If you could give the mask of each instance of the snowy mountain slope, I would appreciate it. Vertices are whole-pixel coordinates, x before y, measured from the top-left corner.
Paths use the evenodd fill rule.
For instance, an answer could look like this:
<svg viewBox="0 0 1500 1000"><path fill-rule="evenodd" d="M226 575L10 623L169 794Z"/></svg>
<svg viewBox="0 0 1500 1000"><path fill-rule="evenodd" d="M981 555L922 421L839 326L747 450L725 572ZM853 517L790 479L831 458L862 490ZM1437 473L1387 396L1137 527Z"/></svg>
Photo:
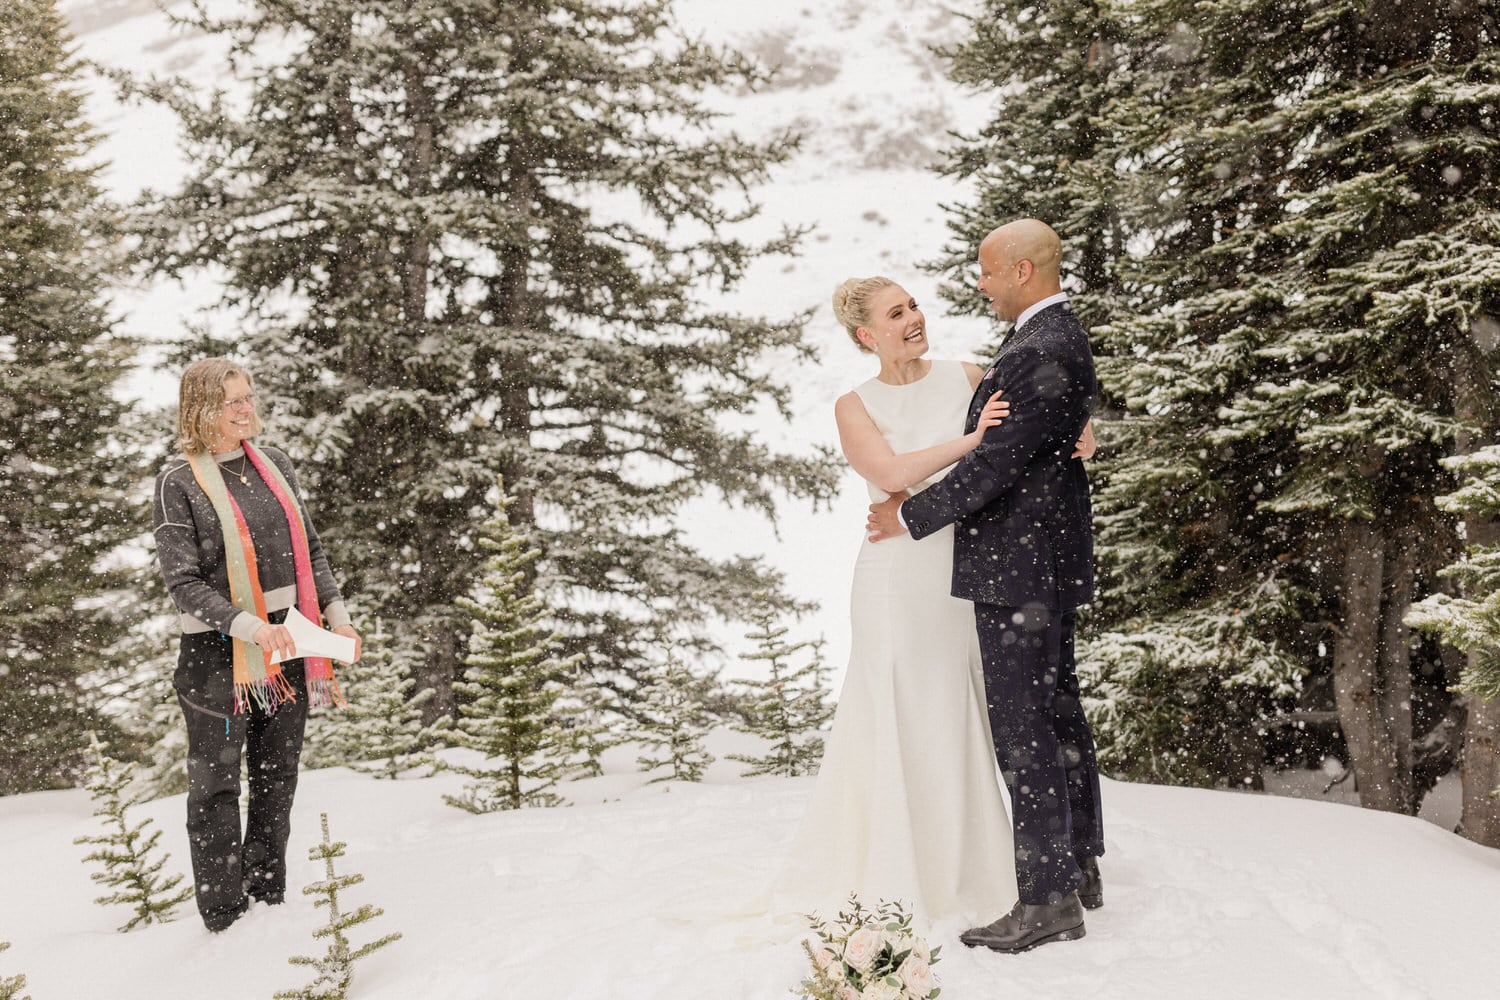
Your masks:
<svg viewBox="0 0 1500 1000"><path fill-rule="evenodd" d="M380 782L339 769L304 773L295 811L288 905L278 911L259 906L224 935L209 936L190 910L173 923L117 935L121 914L89 902L97 894L71 838L95 829L86 792L51 792L0 799L0 844L8 872L0 903L1 975L25 972L35 1000L264 1000L311 977L284 961L293 954L321 954L310 933L325 917L295 889L322 876L304 853L317 837L319 811L329 812L333 838L350 844L340 871L366 875L344 901L384 906L385 915L359 929L355 943L398 929L405 936L358 967L352 996L361 1000L599 1000L778 1000L801 976L800 923L775 925L763 917L732 918L761 894L790 841L812 785L811 779L742 779L721 758L704 785L644 785L627 747L606 757L607 775L566 787L573 807L473 817L441 803L454 777ZM1500 913L1500 857L1418 820L1333 805L1270 797L1106 782L1106 907L1089 915L1086 938L1015 957L967 950L956 941L957 924L929 929L930 941L946 945L937 970L947 997L963 1000L1051 995L1114 1000L1215 997L1219 1000L1416 1000L1488 995L1500 977L1500 959L1490 941ZM140 806L163 830L173 869L187 870L182 797ZM743 749L743 736L719 733L713 750Z"/></svg>

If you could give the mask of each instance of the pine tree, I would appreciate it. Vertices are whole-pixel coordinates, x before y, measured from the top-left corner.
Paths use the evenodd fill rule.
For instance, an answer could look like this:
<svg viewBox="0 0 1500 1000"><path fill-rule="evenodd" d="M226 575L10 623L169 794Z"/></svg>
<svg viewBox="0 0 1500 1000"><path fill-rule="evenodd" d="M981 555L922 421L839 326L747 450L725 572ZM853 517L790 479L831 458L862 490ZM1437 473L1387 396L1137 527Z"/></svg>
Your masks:
<svg viewBox="0 0 1500 1000"><path fill-rule="evenodd" d="M177 660L177 640L180 624L177 615L162 615L137 627L132 637L140 652L133 668L124 674L116 687L117 721L126 735L123 745L128 746L143 799L150 800L186 792L187 732L172 680ZM154 581L142 591L156 599L157 612L171 606L154 564L150 568Z"/></svg>
<svg viewBox="0 0 1500 1000"><path fill-rule="evenodd" d="M1467 728L1462 759L1463 801L1458 833L1487 846L1500 847L1500 757L1484 748L1487 735L1491 745L1500 731L1500 617L1500 511L1500 446L1490 445L1447 459L1444 463L1461 477L1460 488L1437 499L1440 508L1464 518L1467 545L1463 557L1443 572L1455 593L1438 592L1415 604L1407 618L1409 625L1435 635L1467 656L1460 687L1467 695Z"/></svg>
<svg viewBox="0 0 1500 1000"><path fill-rule="evenodd" d="M729 759L752 765L743 776L767 774L794 776L816 773L823 754L823 739L818 733L832 718L833 710L827 689L820 683L823 673L820 660L821 643L807 641L787 643L788 627L777 623L778 611L767 595L758 595L749 616L754 626L746 637L755 643L755 650L742 656L747 662L765 667L767 677L745 682L752 692L745 723L735 728L767 740L772 745L765 756L729 755ZM808 661L798 668L792 661L805 648L813 651Z"/></svg>
<svg viewBox="0 0 1500 1000"><path fill-rule="evenodd" d="M766 407L787 416L788 391L759 361L807 359L801 319L765 320L722 312L710 303L758 257L792 250L794 233L755 243L734 235L756 209L746 193L793 149L790 136L758 144L720 135L702 97L712 90L758 86L763 74L740 57L680 37L665 0L622 5L594 0L438 0L420 5L384 0L353 6L340 0L261 1L235 19L189 18L196 29L234 39L232 72L249 86L248 111L194 103L186 86L142 86L182 114L197 170L178 194L151 199L141 217L145 248L159 274L227 267L226 303L245 312L244 347L263 367L261 383L295 449L329 549L360 605L392 622L400 642L430 650L419 684L438 691L426 718L450 713L467 634L455 599L470 591L481 558L471 536L496 473L518 497L513 517L544 553L532 573L556 606L567 644L620 694L634 689L627 676L674 635L705 649L714 645L706 620L732 614L752 589L776 584L760 561L709 559L670 525L690 499L713 494L771 515L780 496L828 498L835 482L830 455L775 454L749 430L729 428L735 414Z"/></svg>
<svg viewBox="0 0 1500 1000"><path fill-rule="evenodd" d="M135 480L141 470L114 444L127 412L115 391L127 371L132 346L115 331L101 294L120 262L114 219L93 178L98 167L84 163L96 140L84 116L80 71L54 0L15 0L0 7L0 202L0 373L5 380L0 409L0 618L6 629L0 644L0 795L73 785L86 764L85 732L112 728L90 705L84 677L119 662L129 573L107 557L142 524Z"/></svg>
<svg viewBox="0 0 1500 1000"><path fill-rule="evenodd" d="M1423 673L1402 620L1411 602L1430 589L1454 542L1453 524L1431 504L1432 485L1448 479L1439 463L1464 426L1456 393L1466 366L1483 370L1471 331L1472 318L1494 310L1500 287L1490 266L1500 234L1494 173L1495 26L1476 9L1403 4L1246 2L1157 11L1137 39L1152 70L1129 103L1110 112L1111 161L1138 163L1140 197L1121 212L1148 253L1126 283L1136 301L1103 330L1106 379L1144 415L1124 448L1139 471L1112 474L1100 506L1120 530L1112 543L1146 556L1130 566L1139 579L1172 579L1185 606L1224 619L1246 617L1291 660L1331 672L1339 718L1364 805L1414 813L1422 791L1413 776L1419 709L1436 697L1439 716L1447 694L1414 683Z"/></svg>
<svg viewBox="0 0 1500 1000"><path fill-rule="evenodd" d="M934 266L957 276L942 292L960 313L987 314L984 300L973 292L973 271L979 243L993 228L1012 220L1031 217L1046 221L1061 234L1071 263L1066 282L1084 319L1102 315L1116 284L1116 260L1125 254L1113 192L1101 189L1092 163L1104 139L1098 119L1106 107L1129 89L1117 7L1095 3L1037 4L1029 0L984 0L976 13L962 15L971 27L963 42L941 51L953 81L976 91L995 95L993 115L976 133L956 136L940 172L970 184L972 196L949 207L950 243Z"/></svg>
<svg viewBox="0 0 1500 1000"><path fill-rule="evenodd" d="M597 777L603 774L602 753L621 742L616 734L609 707L611 701L607 692L588 671L580 666L567 673L561 681L563 690L553 707L553 713L558 719L563 731L563 743L575 779Z"/></svg>
<svg viewBox="0 0 1500 1000"><path fill-rule="evenodd" d="M0 1000L31 1000L30 995L22 995L20 991L26 987L26 977L21 974L8 977L0 976ZM0 941L0 954L12 947L9 942Z"/></svg>
<svg viewBox="0 0 1500 1000"><path fill-rule="evenodd" d="M1294 690L1301 665L1278 644L1252 631L1282 611L1290 595L1247 587L1231 614L1193 600L1197 572L1172 527L1188 521L1197 540L1205 512L1222 509L1216 482L1194 476L1182 437L1163 436L1162 422L1121 416L1142 397L1106 355L1100 358L1101 394L1094 421L1103 449L1089 467L1095 493L1100 598L1080 624L1080 663L1104 767L1116 773L1157 780L1215 784L1227 779L1258 782L1260 750L1253 737L1262 719ZM975 16L970 40L945 52L953 80L995 95L995 113L978 132L957 138L943 171L973 184L973 197L951 207L952 240L939 265L963 276L944 293L967 312L985 309L969 277L979 241L996 225L1030 215L1056 227L1064 242L1064 285L1099 347L1108 348L1111 316L1154 315L1160 306L1142 291L1163 280L1154 260L1142 263L1126 250L1131 238L1151 225L1152 202L1163 189L1155 177L1137 183L1134 172L1142 151L1121 149L1126 125L1147 125L1134 95L1158 87L1157 70L1174 71L1191 50L1179 32L1156 37L1165 7L1146 14L1098 4L1037 5L1013 0L987 0ZM1151 366L1160 348L1137 357L1122 345L1120 366ZM1152 230L1164 262L1183 252L1181 246ZM1254 656L1243 671L1233 665L1248 642L1270 657ZM1212 649L1193 649L1186 637L1217 642ZM1258 537L1264 526L1246 522L1243 536ZM1233 536L1220 547L1234 549L1244 539ZM1182 484L1206 484L1197 494ZM1238 525L1237 510L1223 519ZM1174 286L1160 292L1169 302Z"/></svg>
<svg viewBox="0 0 1500 1000"><path fill-rule="evenodd" d="M413 691L417 683L412 675L413 652L392 647L393 638L378 617L374 629L365 639L361 659L340 669L348 704L343 710L320 713L309 720L308 750L302 760L309 767L343 766L391 780L422 762L422 757L438 737L438 728L422 726L422 706L434 696L432 690Z"/></svg>
<svg viewBox="0 0 1500 1000"><path fill-rule="evenodd" d="M348 914L341 910L340 893L364 881L362 874L340 875L335 873L334 860L345 855L346 842L331 842L326 812L320 815L322 843L308 850L310 860L324 862L325 878L302 888L304 894L321 897L314 900L314 906L328 907L328 923L312 932L315 939L328 939L328 947L322 958L295 956L288 960L291 964L308 966L316 970L317 977L311 984L298 990L277 991L274 1000L346 1000L353 975L354 963L400 938L400 932L388 934L357 948L352 948L345 932L383 914L382 908L364 904Z"/></svg>
<svg viewBox="0 0 1500 1000"><path fill-rule="evenodd" d="M508 513L515 502L499 482L493 515L479 528L478 546L488 553L474 598L459 597L458 604L472 619L465 678L455 684L460 712L449 737L455 746L483 754L484 762L472 766L449 760L443 766L474 779L460 796L445 797L450 804L478 813L531 805L550 806L564 801L551 791L568 771L568 739L555 712L562 678L577 665L577 658L561 659L555 655L558 636L546 626L546 604L532 591L527 569L540 555L526 536L512 529Z"/></svg>
<svg viewBox="0 0 1500 1000"><path fill-rule="evenodd" d="M705 740L716 722L706 705L713 686L712 678L696 675L676 655L669 654L662 667L649 676L636 705L637 721L632 736L645 751L636 761L642 771L649 772L665 767L671 770L650 779L649 783L672 780L697 782L702 780L705 770L716 758L705 749Z"/></svg>
<svg viewBox="0 0 1500 1000"><path fill-rule="evenodd" d="M1083 643L1091 679L1114 688L1094 704L1120 709L1104 725L1136 726L1150 717L1123 706L1153 704L1185 726L1158 777L1256 781L1265 719L1329 679L1365 805L1413 812L1423 790L1415 739L1434 726L1447 706L1435 647L1413 647L1402 621L1409 604L1428 590L1454 543L1453 522L1430 504L1431 484L1447 481L1439 462L1466 428L1491 429L1492 360L1478 345L1475 320L1495 312L1495 163L1496 25L1478 6L1215 0L1139 5L1107 25L1108 101L1081 76L1053 97L1021 92L1014 113L1024 119L1037 97L1087 106L1094 152L1042 186L1080 194L1073 215L1110 205L1109 296L1084 288L1106 405L1131 414L1100 427L1110 451L1094 471L1101 592ZM1058 169L1047 138L1014 145L1017 188ZM991 49L989 79L1030 79L1036 45ZM1009 19L1011 30L1029 32L1039 19L1038 47L1063 37L1065 19L1093 12L1047 10ZM1157 746L1161 733L1137 729L1115 745ZM1000 161L1009 150L996 142L981 154Z"/></svg>
<svg viewBox="0 0 1500 1000"><path fill-rule="evenodd" d="M91 873L90 878L115 891L94 901L102 905L125 905L133 908L133 917L118 929L126 932L138 926L170 921L175 907L193 897L192 885L176 888L184 881L181 875L162 876L161 871L171 856L164 853L158 858L152 858L162 831L148 829L153 825L149 817L132 826L125 812L143 800L140 795L129 796L126 792L134 780L134 768L108 757L99 741L93 738L95 761L89 772L88 786L95 805L93 814L103 820L109 832L101 836L79 836L73 843L96 846L83 860L101 864L104 870Z"/></svg>
<svg viewBox="0 0 1500 1000"><path fill-rule="evenodd" d="M1078 664L1086 711L1093 726L1099 760L1116 773L1158 781L1213 786L1233 777L1238 785L1256 785L1256 773L1231 769L1234 761L1259 760L1259 752L1244 746L1258 735L1246 722L1271 716L1279 700L1295 695L1295 670L1289 668L1283 652L1257 635L1256 622L1230 615L1185 612L1154 622L1127 622L1128 631L1099 631L1080 650Z"/></svg>

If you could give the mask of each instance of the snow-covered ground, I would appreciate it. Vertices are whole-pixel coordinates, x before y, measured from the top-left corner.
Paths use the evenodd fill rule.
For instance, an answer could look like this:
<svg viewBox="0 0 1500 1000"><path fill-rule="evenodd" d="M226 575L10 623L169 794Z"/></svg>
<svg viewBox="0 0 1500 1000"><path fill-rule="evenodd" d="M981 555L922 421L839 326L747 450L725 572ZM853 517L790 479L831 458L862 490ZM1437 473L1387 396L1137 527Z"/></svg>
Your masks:
<svg viewBox="0 0 1500 1000"><path fill-rule="evenodd" d="M224 935L208 935L189 905L176 922L118 934L124 911L100 907L73 837L98 830L85 791L66 791L0 798L0 852L8 859L0 907L0 938L15 945L0 956L0 976L24 972L34 1000L262 1000L312 979L286 958L323 953L310 934L326 917L297 889L323 876L304 852L318 839L318 813L328 812L333 837L350 845L339 871L363 873L365 882L344 894L345 905L376 904L387 912L354 932L355 944L394 930L405 936L358 966L351 996L357 1000L648 1000L777 1000L799 981L804 963L793 930L760 918L730 918L764 890L794 833L813 779L742 779L722 755L703 784L644 784L626 747L606 758L607 774L565 788L573 806L475 817L445 805L440 796L459 787L455 776L382 782L340 769L304 772L295 808L288 905L276 910L259 905ZM1284 798L1106 782L1106 907L1087 916L1087 937L1014 957L965 949L952 926L932 928L929 943L945 945L937 970L945 999L984 1000L1048 996L1113 1000L1265 1000L1446 1000L1494 995L1500 960L1492 938L1500 919L1500 855L1416 819ZM182 796L138 807L161 827L171 869L188 871ZM714 751L743 747L744 736L720 732Z"/></svg>

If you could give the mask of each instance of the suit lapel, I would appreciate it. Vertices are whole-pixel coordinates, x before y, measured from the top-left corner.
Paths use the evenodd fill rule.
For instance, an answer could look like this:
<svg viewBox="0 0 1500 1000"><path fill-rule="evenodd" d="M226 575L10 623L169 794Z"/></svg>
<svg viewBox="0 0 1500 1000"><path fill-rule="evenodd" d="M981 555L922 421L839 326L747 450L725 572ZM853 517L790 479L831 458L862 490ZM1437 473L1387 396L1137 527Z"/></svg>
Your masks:
<svg viewBox="0 0 1500 1000"><path fill-rule="evenodd" d="M999 386L992 385L992 381L1005 357L1014 347L1030 339L1046 327L1059 311L1072 312L1068 302L1060 302L1044 309L1029 318L1024 327L1015 328L1007 335L994 359L984 373L971 400L966 426L966 432L972 432L977 425L978 414L982 409L983 403Z"/></svg>

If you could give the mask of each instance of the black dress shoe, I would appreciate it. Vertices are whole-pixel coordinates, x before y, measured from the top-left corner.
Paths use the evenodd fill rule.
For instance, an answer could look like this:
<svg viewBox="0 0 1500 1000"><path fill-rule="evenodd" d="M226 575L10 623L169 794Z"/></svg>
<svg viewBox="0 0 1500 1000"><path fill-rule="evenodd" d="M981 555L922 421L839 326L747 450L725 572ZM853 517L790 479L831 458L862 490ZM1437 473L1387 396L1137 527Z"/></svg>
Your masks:
<svg viewBox="0 0 1500 1000"><path fill-rule="evenodd" d="M1079 939L1086 934L1082 909L1077 893L1071 893L1057 904L1033 904L1017 902L1010 913L988 925L963 932L959 939L968 947L984 946L996 951L1014 953L1026 951L1046 943Z"/></svg>
<svg viewBox="0 0 1500 1000"><path fill-rule="evenodd" d="M1083 881L1077 891L1081 905L1087 909L1097 909L1102 907L1103 903L1102 880L1099 869L1097 858L1089 856L1080 859L1078 863L1083 875Z"/></svg>
<svg viewBox="0 0 1500 1000"><path fill-rule="evenodd" d="M220 933L226 930L248 910L249 903L248 899L242 899L238 907L228 911L217 911L205 912L200 914L207 929L213 933Z"/></svg>

